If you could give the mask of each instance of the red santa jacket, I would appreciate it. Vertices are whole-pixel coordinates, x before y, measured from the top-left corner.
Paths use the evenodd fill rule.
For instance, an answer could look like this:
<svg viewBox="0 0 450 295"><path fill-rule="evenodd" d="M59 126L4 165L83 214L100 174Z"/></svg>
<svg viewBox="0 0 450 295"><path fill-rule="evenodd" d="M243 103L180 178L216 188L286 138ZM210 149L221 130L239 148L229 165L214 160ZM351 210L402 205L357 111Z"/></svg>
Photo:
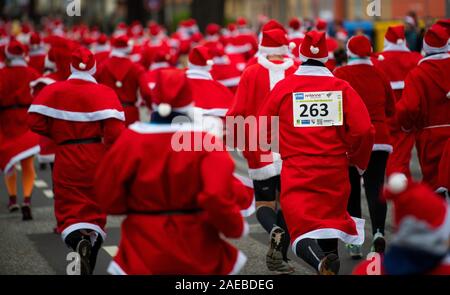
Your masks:
<svg viewBox="0 0 450 295"><path fill-rule="evenodd" d="M29 58L28 65L33 68L39 73L42 74L44 73L45 65L46 52L43 48L38 50L32 51L29 52Z"/></svg>
<svg viewBox="0 0 450 295"><path fill-rule="evenodd" d="M212 138L206 139L209 135L186 124L176 126L135 123L125 131L104 159L98 170L96 178L98 199L103 209L110 214L128 215L122 225L122 233L118 253L108 270L112 274L136 274L145 275L168 274L213 274L220 275L236 273L241 269L246 259L244 255L221 237L220 233L229 238L238 238L248 233L248 228L240 213L237 201L243 195L245 188L233 179L234 164L227 151L201 151L193 152L195 137L199 137L200 142L204 141L211 142ZM182 137L192 139L188 145L178 146L172 144Z"/></svg>
<svg viewBox="0 0 450 295"><path fill-rule="evenodd" d="M261 55L258 60L258 64L252 66L247 69L242 76L235 98L233 105L226 116L236 117L241 116L245 118L252 116L256 117L260 108L263 104L268 94L275 86L275 85L286 77L294 73L296 69L294 62L290 59L286 59L284 62L280 61L271 62ZM281 164L276 154L273 156L277 157L276 161L262 161L262 156L266 154L259 151L250 151L250 145L255 139L246 131L245 136L246 147L244 149L244 155L248 161L250 178L254 180L264 180L280 174Z"/></svg>
<svg viewBox="0 0 450 295"><path fill-rule="evenodd" d="M221 84L228 88L234 94L237 90L238 85L240 81L241 73L236 64L232 63L230 59L226 54L222 56L213 58L214 64L211 71L212 78L217 81Z"/></svg>
<svg viewBox="0 0 450 295"><path fill-rule="evenodd" d="M144 82L142 78L145 71L143 67L133 62L127 57L112 56L101 65L100 66L95 76L98 82L112 88L116 93L125 111L126 125L128 125L139 120L139 112L136 106L138 99L139 90L143 85Z"/></svg>
<svg viewBox="0 0 450 295"><path fill-rule="evenodd" d="M448 69L450 66L450 54L447 53L443 54L433 55L423 59L417 67L408 75L404 92L402 98L397 104L397 119L401 126L406 130L417 129L416 143L422 171L424 178L423 180L435 189L439 188L438 174L439 166L446 142L450 136L450 101L448 94L450 90L450 78L448 74Z"/></svg>
<svg viewBox="0 0 450 295"><path fill-rule="evenodd" d="M39 152L38 141L38 136L30 131L27 124L27 110L33 100L29 86L30 82L36 79L40 75L32 68L27 66L26 62L22 60L14 60L6 67L0 70L0 170L7 172L18 162Z"/></svg>
<svg viewBox="0 0 450 295"><path fill-rule="evenodd" d="M156 84L156 78L158 74L158 72L164 69L172 68L172 66L167 62L155 62L157 63L152 63L149 70L144 74L142 78L141 93L143 99L145 103L149 109L152 109L152 98L151 100L152 95L152 91L154 88Z"/></svg>
<svg viewBox="0 0 450 295"><path fill-rule="evenodd" d="M110 88L97 84L91 76L73 75L67 81L55 83L43 89L34 101L29 110L28 124L32 130L51 139L57 144L55 164L53 175L55 199L55 214L58 224L58 231L62 233L63 239L72 232L79 229L91 229L105 237L104 227L106 222L106 216L97 203L94 192L94 175L99 162L104 155L108 147L112 145L123 129L124 113L116 94Z"/></svg>
<svg viewBox="0 0 450 295"><path fill-rule="evenodd" d="M394 116L395 112L395 98L389 82L383 73L373 66L371 60L359 59L349 61L348 66L341 67L335 70L334 74L336 77L347 81L363 100L369 112L372 123L376 129L375 140L373 151L386 151L390 153L394 150L390 144L390 139L389 128L385 118Z"/></svg>

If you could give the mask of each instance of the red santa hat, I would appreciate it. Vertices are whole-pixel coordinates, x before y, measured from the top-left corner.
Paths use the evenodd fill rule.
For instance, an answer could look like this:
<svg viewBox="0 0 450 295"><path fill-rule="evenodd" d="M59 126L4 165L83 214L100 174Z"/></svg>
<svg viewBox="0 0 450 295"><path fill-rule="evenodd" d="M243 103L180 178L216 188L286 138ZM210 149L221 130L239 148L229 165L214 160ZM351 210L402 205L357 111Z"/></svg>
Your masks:
<svg viewBox="0 0 450 295"><path fill-rule="evenodd" d="M189 54L189 68L192 69L196 69L209 71L211 66L213 65L212 56L211 52L210 52L209 48L208 48L204 46L198 46L194 48L193 48Z"/></svg>
<svg viewBox="0 0 450 295"><path fill-rule="evenodd" d="M237 27L235 23L232 23L228 24L227 28L230 33L232 33L236 31Z"/></svg>
<svg viewBox="0 0 450 295"><path fill-rule="evenodd" d="M9 59L13 60L14 59L24 59L26 50L24 45L14 38L12 38L5 48L5 56Z"/></svg>
<svg viewBox="0 0 450 295"><path fill-rule="evenodd" d="M437 24L445 28L449 34L450 36L450 18L446 19L439 20L438 19Z"/></svg>
<svg viewBox="0 0 450 295"><path fill-rule="evenodd" d="M423 43L423 47L424 51L428 54L445 53L449 50L448 44L449 38L449 34L445 28L437 24L435 24L426 32Z"/></svg>
<svg viewBox="0 0 450 295"><path fill-rule="evenodd" d="M77 72L86 73L91 75L95 74L96 68L96 63L95 58L92 52L88 49L80 46L80 47L73 51L71 59L71 69L72 73Z"/></svg>
<svg viewBox="0 0 450 295"><path fill-rule="evenodd" d="M39 33L35 32L33 32L30 36L30 44L31 48L35 48L40 46L42 41L40 36Z"/></svg>
<svg viewBox="0 0 450 295"><path fill-rule="evenodd" d="M115 37L111 40L111 44L113 48L114 54L112 55L125 55L129 54L132 50L132 46L133 46L132 42L127 35L123 35Z"/></svg>
<svg viewBox="0 0 450 295"><path fill-rule="evenodd" d="M128 34L128 27L126 23L122 22L117 25L113 35L115 36L119 36Z"/></svg>
<svg viewBox="0 0 450 295"><path fill-rule="evenodd" d="M405 43L406 42L405 37L405 27L402 25L398 25L394 26L390 26L387 31L385 37L385 41L395 44L400 45Z"/></svg>
<svg viewBox="0 0 450 295"><path fill-rule="evenodd" d="M349 57L355 57L366 58L371 56L373 52L372 46L370 40L366 37L361 35L359 36L355 36L350 39L347 44L347 53Z"/></svg>
<svg viewBox="0 0 450 295"><path fill-rule="evenodd" d="M292 18L289 22L289 26L293 31L297 31L300 30L301 26L301 20L300 22L299 18L296 17Z"/></svg>
<svg viewBox="0 0 450 295"><path fill-rule="evenodd" d="M208 36L212 36L217 35L220 33L221 28L218 24L212 23L211 23L207 25L206 29L206 33Z"/></svg>
<svg viewBox="0 0 450 295"><path fill-rule="evenodd" d="M450 236L450 215L449 206L445 200L436 194L427 186L409 181L404 174L396 173L390 176L385 192L386 199L393 201L394 207L394 219L397 230L396 234L392 241L392 244L413 249L425 251L437 255L445 255L448 251Z"/></svg>
<svg viewBox="0 0 450 295"><path fill-rule="evenodd" d="M152 37L155 37L159 35L161 31L161 27L156 23L155 22L151 22L149 26L149 32Z"/></svg>
<svg viewBox="0 0 450 295"><path fill-rule="evenodd" d="M273 29L275 30L264 31L260 47L259 48L259 53L267 55L287 55L289 51L288 45L289 45L288 39L285 31L278 29Z"/></svg>
<svg viewBox="0 0 450 295"><path fill-rule="evenodd" d="M247 19L243 17L239 17L236 22L239 27L245 27L249 24L248 23Z"/></svg>
<svg viewBox="0 0 450 295"><path fill-rule="evenodd" d="M328 26L328 24L326 20L319 18L316 21L316 30L321 31L326 31Z"/></svg>
<svg viewBox="0 0 450 295"><path fill-rule="evenodd" d="M301 45L300 50L300 57L302 61L306 61L309 59L316 60L325 63L328 61L328 56L329 56L326 39L326 32L311 31L306 33L305 37Z"/></svg>
<svg viewBox="0 0 450 295"><path fill-rule="evenodd" d="M183 113L187 114L193 110L193 101L188 82L186 76L185 71L178 69L163 69L157 73L157 76L155 82L155 86L152 90L152 95L153 103L152 108L162 117L168 117L173 112Z"/></svg>
<svg viewBox="0 0 450 295"><path fill-rule="evenodd" d="M277 20L271 19L262 27L262 32L267 31L278 29L283 30L286 34L287 32L287 31L285 27L280 23Z"/></svg>
<svg viewBox="0 0 450 295"><path fill-rule="evenodd" d="M97 44L100 45L106 45L108 42L108 38L106 34L100 34L96 41Z"/></svg>

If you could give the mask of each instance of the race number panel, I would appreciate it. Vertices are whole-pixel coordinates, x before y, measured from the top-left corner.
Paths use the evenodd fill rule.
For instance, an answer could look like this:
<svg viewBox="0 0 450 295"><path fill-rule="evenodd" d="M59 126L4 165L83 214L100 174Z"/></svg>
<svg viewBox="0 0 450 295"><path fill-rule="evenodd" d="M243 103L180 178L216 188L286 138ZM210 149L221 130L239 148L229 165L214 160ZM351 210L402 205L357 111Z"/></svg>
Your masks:
<svg viewBox="0 0 450 295"><path fill-rule="evenodd" d="M315 127L338 126L343 126L343 112L342 91L330 91L328 92L301 92L293 93L293 109L294 127L300 128L305 127Z"/></svg>

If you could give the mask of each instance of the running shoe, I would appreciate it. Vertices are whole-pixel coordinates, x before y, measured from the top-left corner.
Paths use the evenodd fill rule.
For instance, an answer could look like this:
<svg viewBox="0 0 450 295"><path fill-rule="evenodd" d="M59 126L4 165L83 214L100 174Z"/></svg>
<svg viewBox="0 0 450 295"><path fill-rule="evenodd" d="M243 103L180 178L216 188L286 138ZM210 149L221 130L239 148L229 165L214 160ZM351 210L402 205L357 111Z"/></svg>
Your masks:
<svg viewBox="0 0 450 295"><path fill-rule="evenodd" d="M339 275L340 263L339 257L335 254L328 254L327 256L322 259L319 265L319 275Z"/></svg>
<svg viewBox="0 0 450 295"><path fill-rule="evenodd" d="M360 245L346 244L346 248L349 255L352 259L357 260L361 259L363 256L362 252L362 248Z"/></svg>

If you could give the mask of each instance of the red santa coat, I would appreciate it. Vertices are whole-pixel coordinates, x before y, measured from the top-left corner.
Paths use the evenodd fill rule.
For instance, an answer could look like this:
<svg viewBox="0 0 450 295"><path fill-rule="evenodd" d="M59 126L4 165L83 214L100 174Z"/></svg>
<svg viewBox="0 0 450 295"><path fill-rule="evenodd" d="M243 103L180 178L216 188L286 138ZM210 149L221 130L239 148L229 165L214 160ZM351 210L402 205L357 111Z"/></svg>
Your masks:
<svg viewBox="0 0 450 295"><path fill-rule="evenodd" d="M423 176L423 181L435 189L439 189L438 178L439 164L447 141L450 137L450 99L447 97L450 90L450 77L447 72L450 66L450 54L446 53L431 56L423 59L419 64L407 77L402 98L397 104L397 117L400 124L405 130L417 129L417 133L416 137L418 154Z"/></svg>
<svg viewBox="0 0 450 295"><path fill-rule="evenodd" d="M45 65L46 52L43 48L38 50L32 51L29 52L29 58L28 65L33 68L39 73L42 74L44 73Z"/></svg>
<svg viewBox="0 0 450 295"><path fill-rule="evenodd" d="M158 75L158 71L159 72L164 69L172 68L172 66L167 62L154 62L150 67L149 71L148 71L144 74L142 78L141 89L140 89L142 97L145 103L149 109L152 109L152 98L151 100L152 95L152 91L155 87L156 83L156 79Z"/></svg>
<svg viewBox="0 0 450 295"><path fill-rule="evenodd" d="M58 81L65 81L68 77L65 72L57 71L58 72L51 73L43 76L31 82L30 85L32 89L33 96L36 97L43 88L54 83ZM39 141L40 151L37 158L40 163L53 163L55 158L56 144L52 140L47 137L43 136L39 136Z"/></svg>
<svg viewBox="0 0 450 295"><path fill-rule="evenodd" d="M409 73L418 63L422 57L419 53L411 52L405 46L394 46L393 48L387 47L382 53L376 54L373 60L376 67L384 73L390 82L396 98L397 103L401 98L405 83L405 78ZM411 152L415 142L414 134L402 131L394 116L392 119L388 119L388 125L390 126L391 144L393 147L393 152L390 156L387 166L387 176L397 171L411 177L410 168Z"/></svg>
<svg viewBox="0 0 450 295"><path fill-rule="evenodd" d="M321 239L339 238L346 243L361 245L364 240L364 220L350 217L347 211L347 205L350 192L350 186L348 172L348 165L354 165L360 169L366 169L370 158L373 142L373 128L371 124L369 114L362 100L353 88L345 81L335 78L327 68L312 66L300 66L296 73L278 84L269 96L259 115L264 116L279 116L279 133L280 151L283 162L281 177L281 186L282 190L280 199L281 205L290 233L294 251L298 242L304 238ZM340 91L343 104L341 116L343 125L326 127L306 127L298 128L294 127L293 100L298 98L294 93L305 92L325 91Z"/></svg>
<svg viewBox="0 0 450 295"><path fill-rule="evenodd" d="M96 179L98 196L101 206L110 214L128 215L123 223L119 250L108 270L112 274L150 275L183 274L214 275L236 274L246 262L246 256L223 239L219 233L229 238L239 238L248 233L248 227L241 215L237 200L242 197L245 187L233 178L234 163L226 151L207 152L203 150L195 152L174 150L172 142L175 135L193 139L187 148L194 148L195 136L201 141L208 135L185 124L176 126L135 123L126 130L106 156L99 168Z"/></svg>
<svg viewBox="0 0 450 295"><path fill-rule="evenodd" d="M139 111L136 105L138 101L139 90L143 87L144 82L142 78L145 71L143 67L133 62L127 57L112 56L101 65L100 66L95 76L98 82L112 88L117 94L125 112L126 126L127 126L139 120Z"/></svg>
<svg viewBox="0 0 450 295"><path fill-rule="evenodd" d="M449 139L446 144L443 152L439 166L439 172L438 185L439 187L437 191L440 193L441 192L448 192L450 189L450 139Z"/></svg>
<svg viewBox="0 0 450 295"><path fill-rule="evenodd" d="M29 86L30 82L36 79L39 75L35 70L27 66L25 61L16 60L11 62L11 65L0 70L0 170L7 173L20 161L36 154L39 152L38 135L30 131L27 124L27 110L33 100Z"/></svg>
<svg viewBox="0 0 450 295"><path fill-rule="evenodd" d="M264 57L260 56L258 60L258 64L252 66L247 69L242 76L235 98L233 105L226 116L236 117L241 116L245 118L252 116L257 116L259 109L263 105L266 98L275 85L286 77L294 73L296 69L294 63L291 59L287 59L283 62L271 62ZM248 145L256 140L246 131L245 136L246 147L243 153L248 162L249 168L249 175L252 180L265 180L280 174L281 166L279 155L261 151L250 151Z"/></svg>
<svg viewBox="0 0 450 295"><path fill-rule="evenodd" d="M63 239L72 232L79 229L91 229L105 237L104 227L106 222L106 214L99 208L94 191L94 175L99 162L123 129L124 113L116 94L110 89L104 86L96 84L94 78L73 75L67 81L55 83L42 90L29 109L29 124L32 130L53 140L57 145L55 163L53 174L53 184L55 196L55 214L57 221L58 232L62 233ZM72 143L67 141L102 138L102 142L96 142L80 144Z"/></svg>
<svg viewBox="0 0 450 295"><path fill-rule="evenodd" d="M360 96L363 100L369 112L370 117L376 131L373 151L384 151L392 153L393 148L390 142L390 138L389 127L386 120L394 116L395 112L395 98L389 82L383 73L373 66L371 60L359 59L349 61L348 66L340 67L333 72L335 76L348 82L351 86Z"/></svg>

